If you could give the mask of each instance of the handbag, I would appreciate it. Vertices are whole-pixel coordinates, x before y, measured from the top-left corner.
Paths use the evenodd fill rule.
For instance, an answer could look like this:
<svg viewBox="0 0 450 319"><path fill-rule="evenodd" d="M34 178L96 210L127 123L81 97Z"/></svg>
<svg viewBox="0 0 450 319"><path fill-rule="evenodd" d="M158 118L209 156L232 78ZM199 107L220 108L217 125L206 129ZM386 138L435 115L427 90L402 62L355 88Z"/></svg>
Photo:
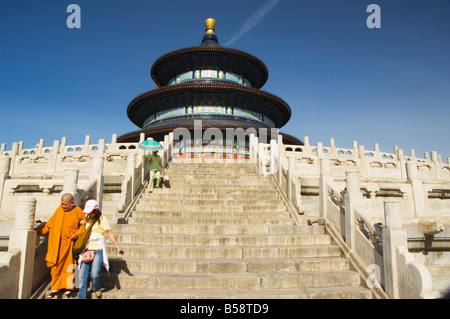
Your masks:
<svg viewBox="0 0 450 319"><path fill-rule="evenodd" d="M93 225L97 222L97 218L93 223L91 223L87 229L81 234L75 242L73 248L73 250L76 252L74 253L80 254L84 249L90 236Z"/></svg>
<svg viewBox="0 0 450 319"><path fill-rule="evenodd" d="M90 250L85 251L82 255L82 262L90 262L94 259L95 255L95 252Z"/></svg>

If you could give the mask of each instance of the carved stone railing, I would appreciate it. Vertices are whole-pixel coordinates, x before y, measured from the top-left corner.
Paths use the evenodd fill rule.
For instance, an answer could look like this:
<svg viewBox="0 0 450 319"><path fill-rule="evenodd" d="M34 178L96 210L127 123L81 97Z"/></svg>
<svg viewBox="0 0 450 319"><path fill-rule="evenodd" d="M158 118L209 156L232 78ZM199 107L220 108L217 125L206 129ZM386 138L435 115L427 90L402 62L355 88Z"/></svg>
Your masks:
<svg viewBox="0 0 450 319"><path fill-rule="evenodd" d="M90 143L90 137L86 136L85 143L80 145L66 145L66 138L54 142L52 147L44 147L44 141L40 140L35 148L23 149L23 142L13 143L11 150L6 150L3 143L0 152L0 222L13 218L15 201L17 196L34 196L37 201L37 217L46 219L52 211L47 208L50 204L59 201L58 197L62 190L68 170L77 170L77 188L69 191L76 196L75 201L82 204L86 198L93 198L98 200L101 206L106 177L113 183L121 183L126 174L128 158L130 156L135 157L139 154L138 143L117 143L115 133L110 143L106 143L102 138L95 144ZM113 188L113 192L121 192L121 189L116 190L115 186L105 186ZM136 189L136 185L130 185L131 189ZM142 141L145 136L140 136ZM133 183L138 183L133 178Z"/></svg>
<svg viewBox="0 0 450 319"><path fill-rule="evenodd" d="M334 139L330 138L330 146L325 147L322 142L318 142L317 145L309 145L309 137L304 137L305 145L301 146L297 145L285 145L279 142L280 154L295 157L297 162L297 166L304 172L308 172L308 174L318 176L320 172L320 158L329 158L333 167L333 176L339 176L344 177L346 171L352 168L358 168L361 178L382 178L407 179L407 163L415 163L417 168L416 177L422 180L435 180L450 181L450 158L447 159L447 163L443 162L440 155L433 151L430 158L429 153L425 153L423 158L417 158L412 148L410 157L405 155L402 149L394 148L394 153L381 152L377 143L374 150L366 150L363 145L358 145L356 141L353 142L353 148L339 148L335 146Z"/></svg>
<svg viewBox="0 0 450 319"><path fill-rule="evenodd" d="M413 255L408 251L406 231L402 229L401 206L399 201L395 200L385 200L385 227L382 234L383 242L383 257L385 288L388 294L393 298L426 298L430 296L432 288L432 277L426 266L415 260Z"/></svg>
<svg viewBox="0 0 450 319"><path fill-rule="evenodd" d="M143 152L139 152L137 156L132 155L127 158L127 167L125 176L121 185L121 193L119 206L117 208L115 216L115 220L121 220L121 222L125 221L129 216L130 212L131 214L130 204L136 201L140 193L144 188L146 180L148 176L148 167L146 157Z"/></svg>
<svg viewBox="0 0 450 319"><path fill-rule="evenodd" d="M61 175L67 167L78 168L81 173L88 172L91 167L91 163L95 156L102 156L106 159L105 164L105 171L114 170L115 163L114 159L120 158L129 153L138 153L138 143L117 143L117 138L115 133L110 143L105 143L105 139L100 139L97 144L91 144L90 140L90 136L86 136L84 144L78 145L66 145L66 139L64 138L60 141L54 141L53 147L44 147L44 140L40 140L35 148L23 149L23 142L13 143L11 150L7 151L3 143L0 152L0 158L5 157L9 158L8 171L8 175L22 177L51 177Z"/></svg>
<svg viewBox="0 0 450 319"><path fill-rule="evenodd" d="M353 143L353 149L336 148L332 138L328 148L321 143L311 147L306 137L304 146L283 145L281 139L272 140L270 144L258 144L258 139L254 138L250 147L260 173L272 176L277 186L297 214L304 213L302 195L303 179L310 181L315 179L319 198L318 203L319 213L317 217L312 216L311 221L317 220L323 224L361 275L366 284L378 298L431 298L431 276L426 266L415 260L413 254L407 251L408 246L406 232L401 223L391 223L392 216L401 219L404 215L409 222L416 222L434 214L445 217L450 205L450 165L442 163L440 156L432 152L431 160L426 152L424 159L416 158L413 149L410 156L404 156L402 150L396 148L393 154L380 152L377 144L374 151L366 151L364 146ZM405 240L390 240L393 235ZM442 231L445 226L439 226L435 231Z"/></svg>
<svg viewBox="0 0 450 319"><path fill-rule="evenodd" d="M299 215L303 213L300 209L298 199L294 195L299 193L295 190L299 190L299 185L295 185L293 179L288 176L284 176L282 173L281 164L279 155L277 142L273 140L267 145L259 142L258 137L251 133L249 141L249 161L255 165L255 168L258 173L263 176L268 176L274 180L274 184L279 190L291 216L296 224L300 224Z"/></svg>
<svg viewBox="0 0 450 319"><path fill-rule="evenodd" d="M31 197L20 197L17 201L16 215L14 228L11 233L8 252L4 253L0 253L0 267L2 270L0 273L0 296L7 298L12 298L25 299L30 297L33 287L33 281L35 250L38 243L39 243L37 234L34 229L35 223L35 214L36 200Z"/></svg>

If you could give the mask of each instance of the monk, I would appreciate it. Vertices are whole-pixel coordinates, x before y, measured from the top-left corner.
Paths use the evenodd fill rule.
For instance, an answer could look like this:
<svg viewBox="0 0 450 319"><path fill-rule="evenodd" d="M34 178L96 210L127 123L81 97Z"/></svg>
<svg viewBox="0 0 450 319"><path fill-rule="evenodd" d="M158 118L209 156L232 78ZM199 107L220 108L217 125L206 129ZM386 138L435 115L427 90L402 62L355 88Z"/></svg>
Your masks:
<svg viewBox="0 0 450 319"><path fill-rule="evenodd" d="M48 249L46 257L47 267L51 268L51 275L52 279L51 286L51 291L47 298L53 298L61 289L66 289L65 294L68 295L74 290L74 271L76 267L76 261L73 256L72 250L74 242L84 231L85 227L80 225L80 221L85 220L85 215L79 206L74 205L74 199L72 194L67 193L62 195L61 200L61 205L57 208L55 212L48 222L38 227L37 230L40 235L48 235Z"/></svg>

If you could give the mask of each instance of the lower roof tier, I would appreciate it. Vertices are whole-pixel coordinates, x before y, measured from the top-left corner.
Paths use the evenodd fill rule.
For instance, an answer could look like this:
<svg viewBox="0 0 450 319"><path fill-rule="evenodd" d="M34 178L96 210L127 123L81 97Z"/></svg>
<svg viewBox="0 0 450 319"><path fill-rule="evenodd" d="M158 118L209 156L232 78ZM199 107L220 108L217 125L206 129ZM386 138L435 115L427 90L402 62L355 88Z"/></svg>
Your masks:
<svg viewBox="0 0 450 319"><path fill-rule="evenodd" d="M210 129L216 129L220 130L223 138L234 133L239 134L242 132L248 135L254 132L258 135L263 134L275 135L280 134L283 138L283 143L293 145L303 145L303 142L293 136L284 133L280 133L278 129L274 129L258 121L239 117L210 115L190 115L192 116L173 117L173 118L156 121L146 126L142 129L121 135L118 139L119 142L138 142L140 138L140 134L144 133L146 137L151 137L156 140L160 141L164 140L164 136L180 128L189 130L194 138L195 129L203 131L202 136L209 129L209 133L214 135L215 131Z"/></svg>
<svg viewBox="0 0 450 319"><path fill-rule="evenodd" d="M230 85L188 84L190 85L177 85L156 89L142 94L135 98L128 106L127 113L130 120L140 128L144 127L144 122L153 115L163 111L179 107L188 106L202 105L216 106L237 107L256 112L265 116L273 121L275 127L281 128L287 123L291 115L291 110L288 104L278 97L272 94L256 89Z"/></svg>

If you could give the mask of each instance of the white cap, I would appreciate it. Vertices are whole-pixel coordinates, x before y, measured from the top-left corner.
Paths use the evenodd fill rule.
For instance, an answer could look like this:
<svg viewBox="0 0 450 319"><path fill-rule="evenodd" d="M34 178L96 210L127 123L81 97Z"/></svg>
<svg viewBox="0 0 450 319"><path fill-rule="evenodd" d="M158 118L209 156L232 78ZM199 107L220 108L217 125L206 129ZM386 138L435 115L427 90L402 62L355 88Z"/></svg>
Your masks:
<svg viewBox="0 0 450 319"><path fill-rule="evenodd" d="M98 209L98 202L95 200L88 200L85 205L85 207L83 211L83 213L88 214L92 213L95 209Z"/></svg>

